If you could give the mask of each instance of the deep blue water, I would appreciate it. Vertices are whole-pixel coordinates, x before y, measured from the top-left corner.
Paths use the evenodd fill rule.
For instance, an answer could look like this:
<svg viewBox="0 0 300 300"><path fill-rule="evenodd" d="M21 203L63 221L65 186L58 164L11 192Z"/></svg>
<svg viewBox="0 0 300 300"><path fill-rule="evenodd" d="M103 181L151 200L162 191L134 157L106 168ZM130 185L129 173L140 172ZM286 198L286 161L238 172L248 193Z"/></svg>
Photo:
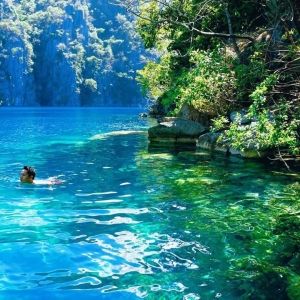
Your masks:
<svg viewBox="0 0 300 300"><path fill-rule="evenodd" d="M277 252L270 245L266 232L272 233L270 212L269 221L259 221L267 215L269 201L289 201L293 195L298 200L297 188L287 191L287 186L297 187L298 175L275 170L261 163L201 151L151 147L147 139L147 129L155 124L155 120L137 117L141 109L113 108L5 108L0 110L1 127L0 132L1 147L0 152L0 299L117 299L259 299L264 286L260 286L251 276L239 279L237 275L245 271L244 266L236 265L237 259L250 258L274 261L274 257L267 257L268 251ZM19 184L19 175L24 165L35 166L38 180L54 176L62 180L62 184L52 186ZM279 284L277 293L281 296ZM278 207L285 208L278 202Z"/></svg>

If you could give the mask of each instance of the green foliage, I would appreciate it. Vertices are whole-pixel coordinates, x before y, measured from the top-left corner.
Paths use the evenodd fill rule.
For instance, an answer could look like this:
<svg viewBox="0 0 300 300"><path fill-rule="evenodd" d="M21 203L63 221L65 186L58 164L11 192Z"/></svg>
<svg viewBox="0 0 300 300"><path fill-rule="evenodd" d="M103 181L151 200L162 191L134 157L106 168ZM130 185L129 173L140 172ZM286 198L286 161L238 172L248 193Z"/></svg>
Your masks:
<svg viewBox="0 0 300 300"><path fill-rule="evenodd" d="M184 103L191 105L201 113L209 116L214 121L214 130L225 130L224 135L231 145L239 149L251 146L256 149L274 148L278 149L285 148L293 155L299 155L300 110L299 105L300 82L299 59L299 24L286 16L299 15L296 4L291 0L287 6L277 1L255 2L241 2L236 0L223 3L219 1L154 1L139 1L141 10L136 12L139 16L138 29L147 47L157 47L162 53L160 61L155 63L150 62L140 73L139 80L142 84L145 93L149 92L160 103L176 114ZM229 124L227 118L231 110L246 109L251 124L241 127L240 120ZM251 42L245 38L226 39L222 34L230 32L230 27L234 35L252 36Z"/></svg>
<svg viewBox="0 0 300 300"><path fill-rule="evenodd" d="M193 106L199 111L212 116L221 115L225 115L236 105L231 101L234 97L234 83L235 85L234 73L231 71L218 50L212 52L200 51L192 51L190 54L190 64L194 66L189 69L183 70L181 74L175 74L170 69L172 54L163 55L159 63L149 62L143 70L139 72L140 76L139 79L142 84L144 91L151 90L153 96L161 98L161 102L165 107L169 107L176 102L178 110L184 104L189 104Z"/></svg>
<svg viewBox="0 0 300 300"><path fill-rule="evenodd" d="M228 67L228 65L218 50L217 48L214 52L197 51L193 51L190 56L191 58L191 62L195 65L191 69L185 72L181 81L181 85L179 93L179 106L185 103L190 104L198 110L210 116L225 115L232 109L232 100L234 97L234 86L235 82L233 72Z"/></svg>
<svg viewBox="0 0 300 300"><path fill-rule="evenodd" d="M152 96L156 98L160 97L169 89L172 82L172 79L170 71L170 61L171 55L167 54L160 58L160 62L159 63L151 61L147 63L143 70L138 71L139 77L138 75L137 80L142 84L142 90L145 95L148 90L152 90L151 91Z"/></svg>
<svg viewBox="0 0 300 300"><path fill-rule="evenodd" d="M237 149L242 150L249 148L255 149L259 151L265 149L270 149L287 148L292 155L300 155L300 146L298 129L300 125L299 118L294 118L291 122L287 117L287 106L285 102L276 104L274 107L276 114L268 110L264 109L259 112L252 118L253 122L249 125L241 126L239 118L230 124L229 129L225 130L223 134L223 138L225 137L231 146ZM216 119L214 122L214 131L229 125L227 119ZM251 120L251 112L247 115Z"/></svg>
<svg viewBox="0 0 300 300"><path fill-rule="evenodd" d="M229 129L224 132L224 135L228 140L232 146L238 149L243 150L248 147L256 148L257 150L269 148L287 148L291 154L296 155L300 154L299 130L300 122L298 115L293 115L289 116L290 104L283 98L279 100L271 106L267 106L268 96L274 87L278 82L278 78L276 74L272 74L259 84L250 96L249 96L253 103L249 106L248 113L248 119L253 121L250 125L244 126L240 126L240 121L238 118L235 122L231 123ZM219 130L222 126L220 120L215 120L215 128ZM224 124L225 128L228 124Z"/></svg>
<svg viewBox="0 0 300 300"><path fill-rule="evenodd" d="M235 74L237 91L236 98L239 101L249 103L249 95L254 88L266 77L268 72L266 64L260 60L253 59L247 64L238 64L234 69Z"/></svg>
<svg viewBox="0 0 300 300"><path fill-rule="evenodd" d="M151 48L155 46L156 42L157 35L159 35L159 24L157 24L157 23L159 16L159 9L157 4L156 1L150 1L150 3L146 3L145 5L141 6L141 18L139 18L138 23L138 31L144 42L146 48Z"/></svg>
<svg viewBox="0 0 300 300"><path fill-rule="evenodd" d="M85 78L84 83L87 89L92 90L90 91L95 92L97 89L97 82L93 79L86 79Z"/></svg>
<svg viewBox="0 0 300 300"><path fill-rule="evenodd" d="M278 80L278 78L276 74L272 74L260 82L258 86L257 85L255 89L249 96L249 97L252 101L252 103L249 108L249 110L250 116L254 117L256 115L262 110L266 107L267 98L271 91L273 87L277 84Z"/></svg>

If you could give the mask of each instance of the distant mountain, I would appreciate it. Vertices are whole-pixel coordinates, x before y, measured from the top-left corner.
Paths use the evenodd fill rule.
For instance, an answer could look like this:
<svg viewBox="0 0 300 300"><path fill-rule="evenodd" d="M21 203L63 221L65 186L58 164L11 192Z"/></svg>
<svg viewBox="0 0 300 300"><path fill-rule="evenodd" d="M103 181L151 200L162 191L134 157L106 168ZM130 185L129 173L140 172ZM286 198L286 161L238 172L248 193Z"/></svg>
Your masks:
<svg viewBox="0 0 300 300"><path fill-rule="evenodd" d="M0 106L138 106L145 105L140 89L135 79L137 70L142 68L150 54L145 51L141 39L136 33L134 20L121 8L110 4L108 0L62 0L58 1L50 0L3 0L0 4Z"/></svg>

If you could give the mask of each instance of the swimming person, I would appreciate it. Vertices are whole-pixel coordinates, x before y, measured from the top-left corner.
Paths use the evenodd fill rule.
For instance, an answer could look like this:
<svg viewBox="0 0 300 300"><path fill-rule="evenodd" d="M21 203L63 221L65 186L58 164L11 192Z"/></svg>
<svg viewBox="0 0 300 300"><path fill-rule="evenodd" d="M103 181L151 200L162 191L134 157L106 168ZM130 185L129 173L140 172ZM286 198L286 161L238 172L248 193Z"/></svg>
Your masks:
<svg viewBox="0 0 300 300"><path fill-rule="evenodd" d="M20 181L23 183L34 183L34 179L36 174L34 168L30 166L24 166L22 172L21 171Z"/></svg>
<svg viewBox="0 0 300 300"><path fill-rule="evenodd" d="M21 183L25 183L40 184L46 184L51 185L56 184L60 184L63 183L59 180L56 180L58 179L52 177L45 180L34 180L36 175L35 169L33 167L29 166L24 166L21 172L21 174L20 179Z"/></svg>

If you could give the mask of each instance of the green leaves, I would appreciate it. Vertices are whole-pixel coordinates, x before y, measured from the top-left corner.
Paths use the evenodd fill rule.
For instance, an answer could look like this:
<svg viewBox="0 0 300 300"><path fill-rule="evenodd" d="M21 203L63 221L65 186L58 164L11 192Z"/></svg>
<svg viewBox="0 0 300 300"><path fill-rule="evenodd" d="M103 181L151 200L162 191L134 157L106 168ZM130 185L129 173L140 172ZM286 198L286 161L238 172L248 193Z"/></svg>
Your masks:
<svg viewBox="0 0 300 300"><path fill-rule="evenodd" d="M160 61L150 63L141 71L139 79L145 93L149 92L160 103L169 108L173 114L177 113L184 104L188 104L213 121L215 130L227 129L223 134L235 148L242 149L250 145L257 149L266 148L287 148L294 156L299 152L300 112L299 101L300 86L299 57L299 22L290 16L297 15L299 20L299 13L292 1L288 1L286 5L274 0L248 2L232 1L179 1L155 0L134 2L140 4L133 8L131 0L123 0L124 5L138 17L138 29L147 47L154 47L160 52ZM239 122L228 123L227 118L231 111L246 109L252 125L240 127Z"/></svg>
<svg viewBox="0 0 300 300"><path fill-rule="evenodd" d="M179 99L180 102L178 106L180 106L185 103L191 104L199 111L212 116L225 116L232 108L232 102L230 101L234 96L234 79L233 74L228 67L224 59L218 50L212 52L198 51L192 51L190 55L191 61L195 65L188 71L183 74L184 78L182 86L180 90Z"/></svg>

